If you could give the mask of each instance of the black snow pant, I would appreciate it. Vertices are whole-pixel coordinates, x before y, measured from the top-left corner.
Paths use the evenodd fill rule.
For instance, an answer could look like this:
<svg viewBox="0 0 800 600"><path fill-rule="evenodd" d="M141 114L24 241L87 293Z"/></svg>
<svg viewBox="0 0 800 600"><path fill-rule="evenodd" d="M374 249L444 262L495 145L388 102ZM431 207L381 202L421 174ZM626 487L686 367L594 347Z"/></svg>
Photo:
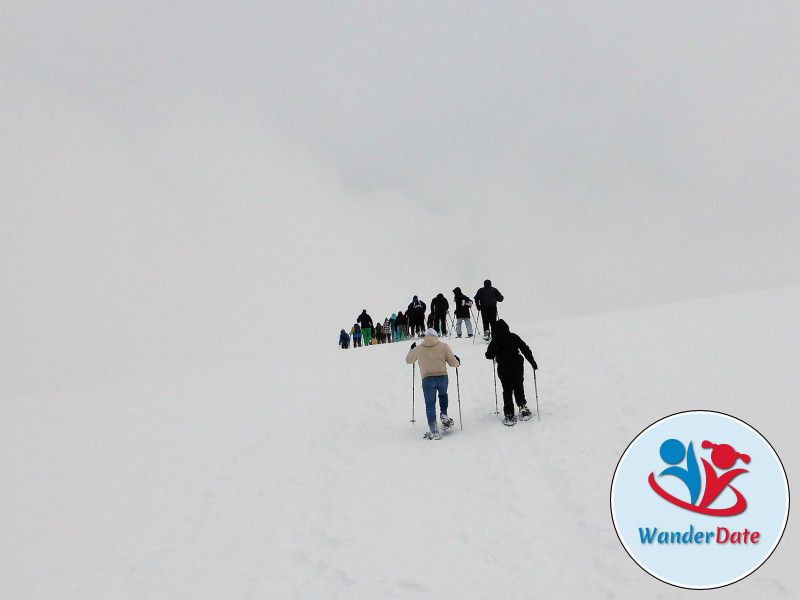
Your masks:
<svg viewBox="0 0 800 600"><path fill-rule="evenodd" d="M520 361L519 364L507 365L498 365L497 372L502 384L503 392L503 397L504 415L509 416L515 414L514 399L520 408L526 405L526 401L524 387L524 362Z"/></svg>
<svg viewBox="0 0 800 600"><path fill-rule="evenodd" d="M424 312L420 311L418 315L416 312L413 316L412 331L412 335L423 335L426 329L425 326L425 321Z"/></svg>
<svg viewBox="0 0 800 600"><path fill-rule="evenodd" d="M434 316L434 329L436 329L441 336L447 336L447 329L446 316Z"/></svg>
<svg viewBox="0 0 800 600"><path fill-rule="evenodd" d="M482 321L483 323L484 335L486 335L491 331L490 327L493 327L497 320L497 307L496 306L489 308L484 306L481 310Z"/></svg>

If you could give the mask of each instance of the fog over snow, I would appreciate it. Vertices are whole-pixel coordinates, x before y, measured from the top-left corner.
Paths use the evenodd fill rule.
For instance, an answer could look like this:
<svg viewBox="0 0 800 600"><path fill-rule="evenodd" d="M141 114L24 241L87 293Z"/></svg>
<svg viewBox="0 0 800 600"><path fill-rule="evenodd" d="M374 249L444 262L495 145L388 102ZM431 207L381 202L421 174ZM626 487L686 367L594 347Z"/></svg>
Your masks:
<svg viewBox="0 0 800 600"><path fill-rule="evenodd" d="M458 285L470 291L488 277L534 319L584 314L797 283L797 178L798 8L794 2L751 3L547 3L407 2L394 6L372 2L113 3L10 2L2 9L0 235L4 385L12 393L241 360L297 338L327 340L365 308L382 317L406 305L415 292L427 300Z"/></svg>
<svg viewBox="0 0 800 600"><path fill-rule="evenodd" d="M151 520L156 530L194 501L199 528L210 527L204 495L250 451L261 457L283 450L260 437L291 440L291 418L325 406L312 430L325 438L362 407L379 413L409 392L400 350L332 357L338 332L366 308L377 320L405 307L416 293L425 301L456 286L473 294L487 277L506 295L500 315L528 335L536 352L550 323L595 314L613 330L630 310L715 297L758 293L793 299L798 283L798 119L800 6L783 0L757 6L747 2L406 2L114 2L5 2L0 13L0 388L5 448L23 470L3 471L3 491L16 487L22 472L57 475L104 454L129 462L128 451L146 453L148 465L176 447L162 439L188 418L193 449L181 447L156 483L188 470L166 505L152 497L130 524ZM30 540L30 557L46 542L53 504L31 505L46 479L7 500L15 511L39 510L2 527L13 539ZM798 386L784 372L749 371L781 418ZM75 568L94 562L113 544L97 524L67 533L87 546L72 556ZM150 543L132 534L135 569L153 569L137 581L154 594L166 563L149 555ZM387 395L340 398L330 382L357 379L365 368ZM86 572L61 589L66 597L80 597L78 586L115 572L105 591L134 590L109 561L104 572ZM686 404L665 400L630 422L608 448L663 414L701 402L690 394ZM543 362L561 373L564 386L591 359L566 348ZM758 356L786 358L767 341L798 332L787 309L758 344ZM297 555L281 555L270 536L254 534L251 557L262 549L297 576ZM727 323L726 332L750 331L765 305L755 299ZM568 343L602 356L605 339L575 334ZM675 385L683 392L723 382L699 374ZM82 496L71 496L61 506L87 516L94 506ZM38 597L28 579L13 579L15 597ZM670 356L696 358L686 338L669 347ZM113 501L132 491L121 482L99 496ZM664 333L659 309L644 309L655 319L641 329ZM65 492L95 479L89 466L82 481L62 479ZM366 451L382 455L381 434L373 431ZM602 398L614 403L620 392L612 378ZM344 454L354 461L364 450L354 438ZM401 583L361 591L400 594ZM360 412L347 437L371 424ZM590 385L566 394L587 403ZM342 543L349 525L341 520L333 538ZM515 507L534 505L523 487ZM54 562L72 546L54 545ZM71 459L52 463L48 448ZM316 498L302 508L329 510ZM392 438L401 454L411 440ZM307 590L289 586L283 592L302 596ZM544 438L556 445L562 427ZM146 486L144 470L130 484ZM120 420L136 413L129 430ZM551 399L561 389L550 379ZM32 521L41 535L27 536Z"/></svg>

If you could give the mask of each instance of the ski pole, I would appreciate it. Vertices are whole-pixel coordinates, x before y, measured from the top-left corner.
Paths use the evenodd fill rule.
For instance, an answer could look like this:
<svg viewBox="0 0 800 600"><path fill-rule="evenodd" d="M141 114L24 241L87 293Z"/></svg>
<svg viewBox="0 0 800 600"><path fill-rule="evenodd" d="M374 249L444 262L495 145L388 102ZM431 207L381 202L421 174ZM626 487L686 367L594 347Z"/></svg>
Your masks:
<svg viewBox="0 0 800 600"><path fill-rule="evenodd" d="M497 415L499 414L498 401L497 390L497 386L496 367L495 369L496 362L494 358L493 360L493 368L494 380L494 384L496 403L496 410L495 414ZM537 414L538 412L538 407L537 409Z"/></svg>
<svg viewBox="0 0 800 600"><path fill-rule="evenodd" d="M412 417L411 424L415 423L415 364L417 363L413 363L412 366ZM538 413L538 408L537 411Z"/></svg>
<svg viewBox="0 0 800 600"><path fill-rule="evenodd" d="M473 337L473 344L475 343L475 339L480 335L480 330L477 318L475 317L471 307L470 308L470 313L471 317L475 322L475 334Z"/></svg>
<svg viewBox="0 0 800 600"><path fill-rule="evenodd" d="M463 424L461 411L460 390L459 377L458 372L458 368L456 368L457 386L457 392L459 411L459 416L460 428L463 432ZM537 411L538 413L538 408Z"/></svg>
<svg viewBox="0 0 800 600"><path fill-rule="evenodd" d="M534 377L535 389L535 393L537 412L537 420L540 420L539 406L538 399L538 389L536 377L536 369L534 369Z"/></svg>
<svg viewBox="0 0 800 600"><path fill-rule="evenodd" d="M451 315L450 322L450 329L448 333L448 337L449 339L452 338L452 335L454 327L455 318L452 316Z"/></svg>

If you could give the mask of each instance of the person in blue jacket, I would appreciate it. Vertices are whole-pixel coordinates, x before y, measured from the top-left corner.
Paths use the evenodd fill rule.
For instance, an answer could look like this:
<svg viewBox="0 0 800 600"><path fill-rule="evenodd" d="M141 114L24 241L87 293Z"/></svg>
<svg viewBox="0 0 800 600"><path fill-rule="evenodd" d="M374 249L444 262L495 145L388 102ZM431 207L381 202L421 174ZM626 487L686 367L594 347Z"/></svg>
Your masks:
<svg viewBox="0 0 800 600"><path fill-rule="evenodd" d="M350 337L348 333L347 333L345 329L341 329L340 333L339 342L339 346L343 349L348 349L350 344Z"/></svg>
<svg viewBox="0 0 800 600"><path fill-rule="evenodd" d="M361 327L359 323L355 323L350 333L352 337L353 346L354 348L362 346L362 332Z"/></svg>

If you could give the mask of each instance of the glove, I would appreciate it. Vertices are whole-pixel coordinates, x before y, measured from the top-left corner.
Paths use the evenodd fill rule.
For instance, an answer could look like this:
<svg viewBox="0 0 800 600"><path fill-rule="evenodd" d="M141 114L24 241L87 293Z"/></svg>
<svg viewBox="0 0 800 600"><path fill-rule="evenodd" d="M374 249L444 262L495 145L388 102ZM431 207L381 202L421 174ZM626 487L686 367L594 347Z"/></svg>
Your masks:
<svg viewBox="0 0 800 600"><path fill-rule="evenodd" d="M454 355L454 356L458 362L460 367L461 364L461 362L460 358L456 355Z"/></svg>
<svg viewBox="0 0 800 600"><path fill-rule="evenodd" d="M416 346L417 345L416 342L413 342L410 349L413 350Z"/></svg>
<svg viewBox="0 0 800 600"><path fill-rule="evenodd" d="M538 370L538 366L535 360L532 362L532 366L534 371Z"/></svg>

